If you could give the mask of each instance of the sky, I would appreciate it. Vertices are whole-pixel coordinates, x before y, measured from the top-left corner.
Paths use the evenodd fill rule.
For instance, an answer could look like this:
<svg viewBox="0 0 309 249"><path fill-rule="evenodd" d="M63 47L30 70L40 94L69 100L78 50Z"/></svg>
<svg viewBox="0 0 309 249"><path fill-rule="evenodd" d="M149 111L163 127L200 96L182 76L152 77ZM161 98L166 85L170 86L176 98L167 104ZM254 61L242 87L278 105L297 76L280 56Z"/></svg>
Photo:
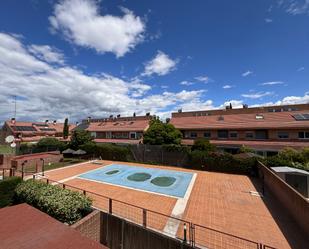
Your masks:
<svg viewBox="0 0 309 249"><path fill-rule="evenodd" d="M105 117L112 115L130 116L135 112L138 116L149 112L164 118L169 117L170 113L180 109L186 111L222 108L230 103L236 108L246 104L250 106L281 104L309 103L309 0L168 0L145 1L123 0L50 0L46 1L32 0L1 0L0 5L0 122L14 117L15 95L17 104L16 119L25 121L62 120L67 117L72 123L87 117Z"/></svg>

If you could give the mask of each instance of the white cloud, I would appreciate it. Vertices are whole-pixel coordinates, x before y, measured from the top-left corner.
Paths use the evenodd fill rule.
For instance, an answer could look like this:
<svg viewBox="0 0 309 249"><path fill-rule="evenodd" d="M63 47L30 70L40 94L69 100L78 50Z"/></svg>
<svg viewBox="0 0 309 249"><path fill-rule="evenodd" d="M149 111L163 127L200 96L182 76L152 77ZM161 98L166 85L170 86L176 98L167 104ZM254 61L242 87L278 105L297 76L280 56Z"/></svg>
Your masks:
<svg viewBox="0 0 309 249"><path fill-rule="evenodd" d="M30 53L31 53L40 59L45 61L48 62L53 63L64 64L64 57L62 53L56 49L53 48L47 45L40 46L38 45L30 45L28 49Z"/></svg>
<svg viewBox="0 0 309 249"><path fill-rule="evenodd" d="M279 1L278 2L279 6L280 6L288 13L292 15L307 14L309 13L309 0L281 0Z"/></svg>
<svg viewBox="0 0 309 249"><path fill-rule="evenodd" d="M11 96L15 95L19 96L17 107L17 118L20 120L42 120L49 119L62 120L66 117L69 117L71 121L79 120L90 115L94 117L103 117L111 114L132 115L135 111L139 116L148 112L161 114L167 113L169 109L182 104L191 103L198 101L206 90L172 92L166 91L160 94L148 94L152 87L136 78L128 81L104 73L98 74L87 74L76 68L65 65L60 65L43 61L39 58L34 56L30 51L31 45L25 45L18 39L11 34L0 33L0 120L10 119L14 112L14 106Z"/></svg>
<svg viewBox="0 0 309 249"><path fill-rule="evenodd" d="M282 81L268 81L270 82L266 82L259 84L264 86L267 85L281 85L285 83Z"/></svg>
<svg viewBox="0 0 309 249"><path fill-rule="evenodd" d="M142 76L149 76L153 74L154 74L161 75L159 76L165 75L172 71L176 69L176 65L178 62L178 60L174 60L172 59L166 54L161 51L158 51L156 56L151 60L145 64L145 70L142 74Z"/></svg>
<svg viewBox="0 0 309 249"><path fill-rule="evenodd" d="M230 106L231 103L232 105L232 107L235 108L242 108L243 106L243 101L241 100L232 100L224 102L224 104L218 107L221 108L225 108L226 106Z"/></svg>
<svg viewBox="0 0 309 249"><path fill-rule="evenodd" d="M189 86L195 84L192 82L187 81L184 81L180 82L180 86L181 85Z"/></svg>
<svg viewBox="0 0 309 249"><path fill-rule="evenodd" d="M199 77L195 77L195 79L201 82L206 83L208 83L214 81L207 76L197 76Z"/></svg>
<svg viewBox="0 0 309 249"><path fill-rule="evenodd" d="M246 77L252 74L253 74L253 72L249 70L243 73L242 74L243 77Z"/></svg>
<svg viewBox="0 0 309 249"><path fill-rule="evenodd" d="M270 102L259 104L252 105L252 107L264 106L281 105L285 105L302 104L309 104L309 92L307 92L303 95L305 96L289 96L285 97L282 99L275 102Z"/></svg>
<svg viewBox="0 0 309 249"><path fill-rule="evenodd" d="M296 70L299 72L300 72L306 69L304 68L306 67L301 67Z"/></svg>
<svg viewBox="0 0 309 249"><path fill-rule="evenodd" d="M272 23L273 21L273 20L269 18L265 18L264 21L267 23Z"/></svg>
<svg viewBox="0 0 309 249"><path fill-rule="evenodd" d="M143 41L143 34L145 30L145 24L141 19L128 9L122 8L123 16L101 15L99 9L99 5L97 0L63 0L54 5L54 14L49 17L52 32L58 32L64 35L65 39L79 46L95 49L98 53L113 52L117 57L121 57L131 50L139 43Z"/></svg>
<svg viewBox="0 0 309 249"><path fill-rule="evenodd" d="M241 96L246 98L257 99L267 96L273 95L275 93L271 92L254 92L256 93L252 93L242 94Z"/></svg>
<svg viewBox="0 0 309 249"><path fill-rule="evenodd" d="M221 88L225 89L229 89L233 87L232 85L225 85Z"/></svg>

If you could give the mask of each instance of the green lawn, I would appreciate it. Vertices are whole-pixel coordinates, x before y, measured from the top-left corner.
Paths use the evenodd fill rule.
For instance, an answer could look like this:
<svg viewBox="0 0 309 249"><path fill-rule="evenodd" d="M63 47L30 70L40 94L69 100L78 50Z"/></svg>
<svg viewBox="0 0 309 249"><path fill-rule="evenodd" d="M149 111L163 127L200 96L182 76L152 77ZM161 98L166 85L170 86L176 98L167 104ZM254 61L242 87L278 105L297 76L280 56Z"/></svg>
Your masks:
<svg viewBox="0 0 309 249"><path fill-rule="evenodd" d="M15 153L15 149L10 147L9 145L0 145L0 154L13 154Z"/></svg>
<svg viewBox="0 0 309 249"><path fill-rule="evenodd" d="M48 170L49 170L63 167L68 166L79 163L84 162L88 161L87 160L75 158L64 158L63 162L53 163L49 164L51 165L46 164L44 168L46 172Z"/></svg>

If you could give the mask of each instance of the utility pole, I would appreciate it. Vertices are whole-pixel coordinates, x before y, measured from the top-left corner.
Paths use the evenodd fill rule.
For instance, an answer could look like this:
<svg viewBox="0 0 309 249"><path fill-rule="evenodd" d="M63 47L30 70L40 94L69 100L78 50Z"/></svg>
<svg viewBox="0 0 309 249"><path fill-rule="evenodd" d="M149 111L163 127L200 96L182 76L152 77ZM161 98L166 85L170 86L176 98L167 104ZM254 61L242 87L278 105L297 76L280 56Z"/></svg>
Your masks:
<svg viewBox="0 0 309 249"><path fill-rule="evenodd" d="M16 119L17 105L17 97L18 96L14 95L15 104L14 113L14 117L16 121Z"/></svg>

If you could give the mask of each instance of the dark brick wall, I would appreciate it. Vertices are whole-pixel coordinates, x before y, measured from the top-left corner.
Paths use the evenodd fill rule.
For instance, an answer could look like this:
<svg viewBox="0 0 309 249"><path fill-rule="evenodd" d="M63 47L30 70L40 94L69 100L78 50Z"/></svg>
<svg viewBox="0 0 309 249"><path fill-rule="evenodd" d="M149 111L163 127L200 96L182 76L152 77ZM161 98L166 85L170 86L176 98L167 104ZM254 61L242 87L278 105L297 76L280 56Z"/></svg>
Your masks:
<svg viewBox="0 0 309 249"><path fill-rule="evenodd" d="M272 193L276 197L278 201L290 214L294 218L296 223L300 226L305 233L309 235L309 202L300 194L286 183L272 171L261 163L258 164L260 176L264 181L266 189Z"/></svg>

